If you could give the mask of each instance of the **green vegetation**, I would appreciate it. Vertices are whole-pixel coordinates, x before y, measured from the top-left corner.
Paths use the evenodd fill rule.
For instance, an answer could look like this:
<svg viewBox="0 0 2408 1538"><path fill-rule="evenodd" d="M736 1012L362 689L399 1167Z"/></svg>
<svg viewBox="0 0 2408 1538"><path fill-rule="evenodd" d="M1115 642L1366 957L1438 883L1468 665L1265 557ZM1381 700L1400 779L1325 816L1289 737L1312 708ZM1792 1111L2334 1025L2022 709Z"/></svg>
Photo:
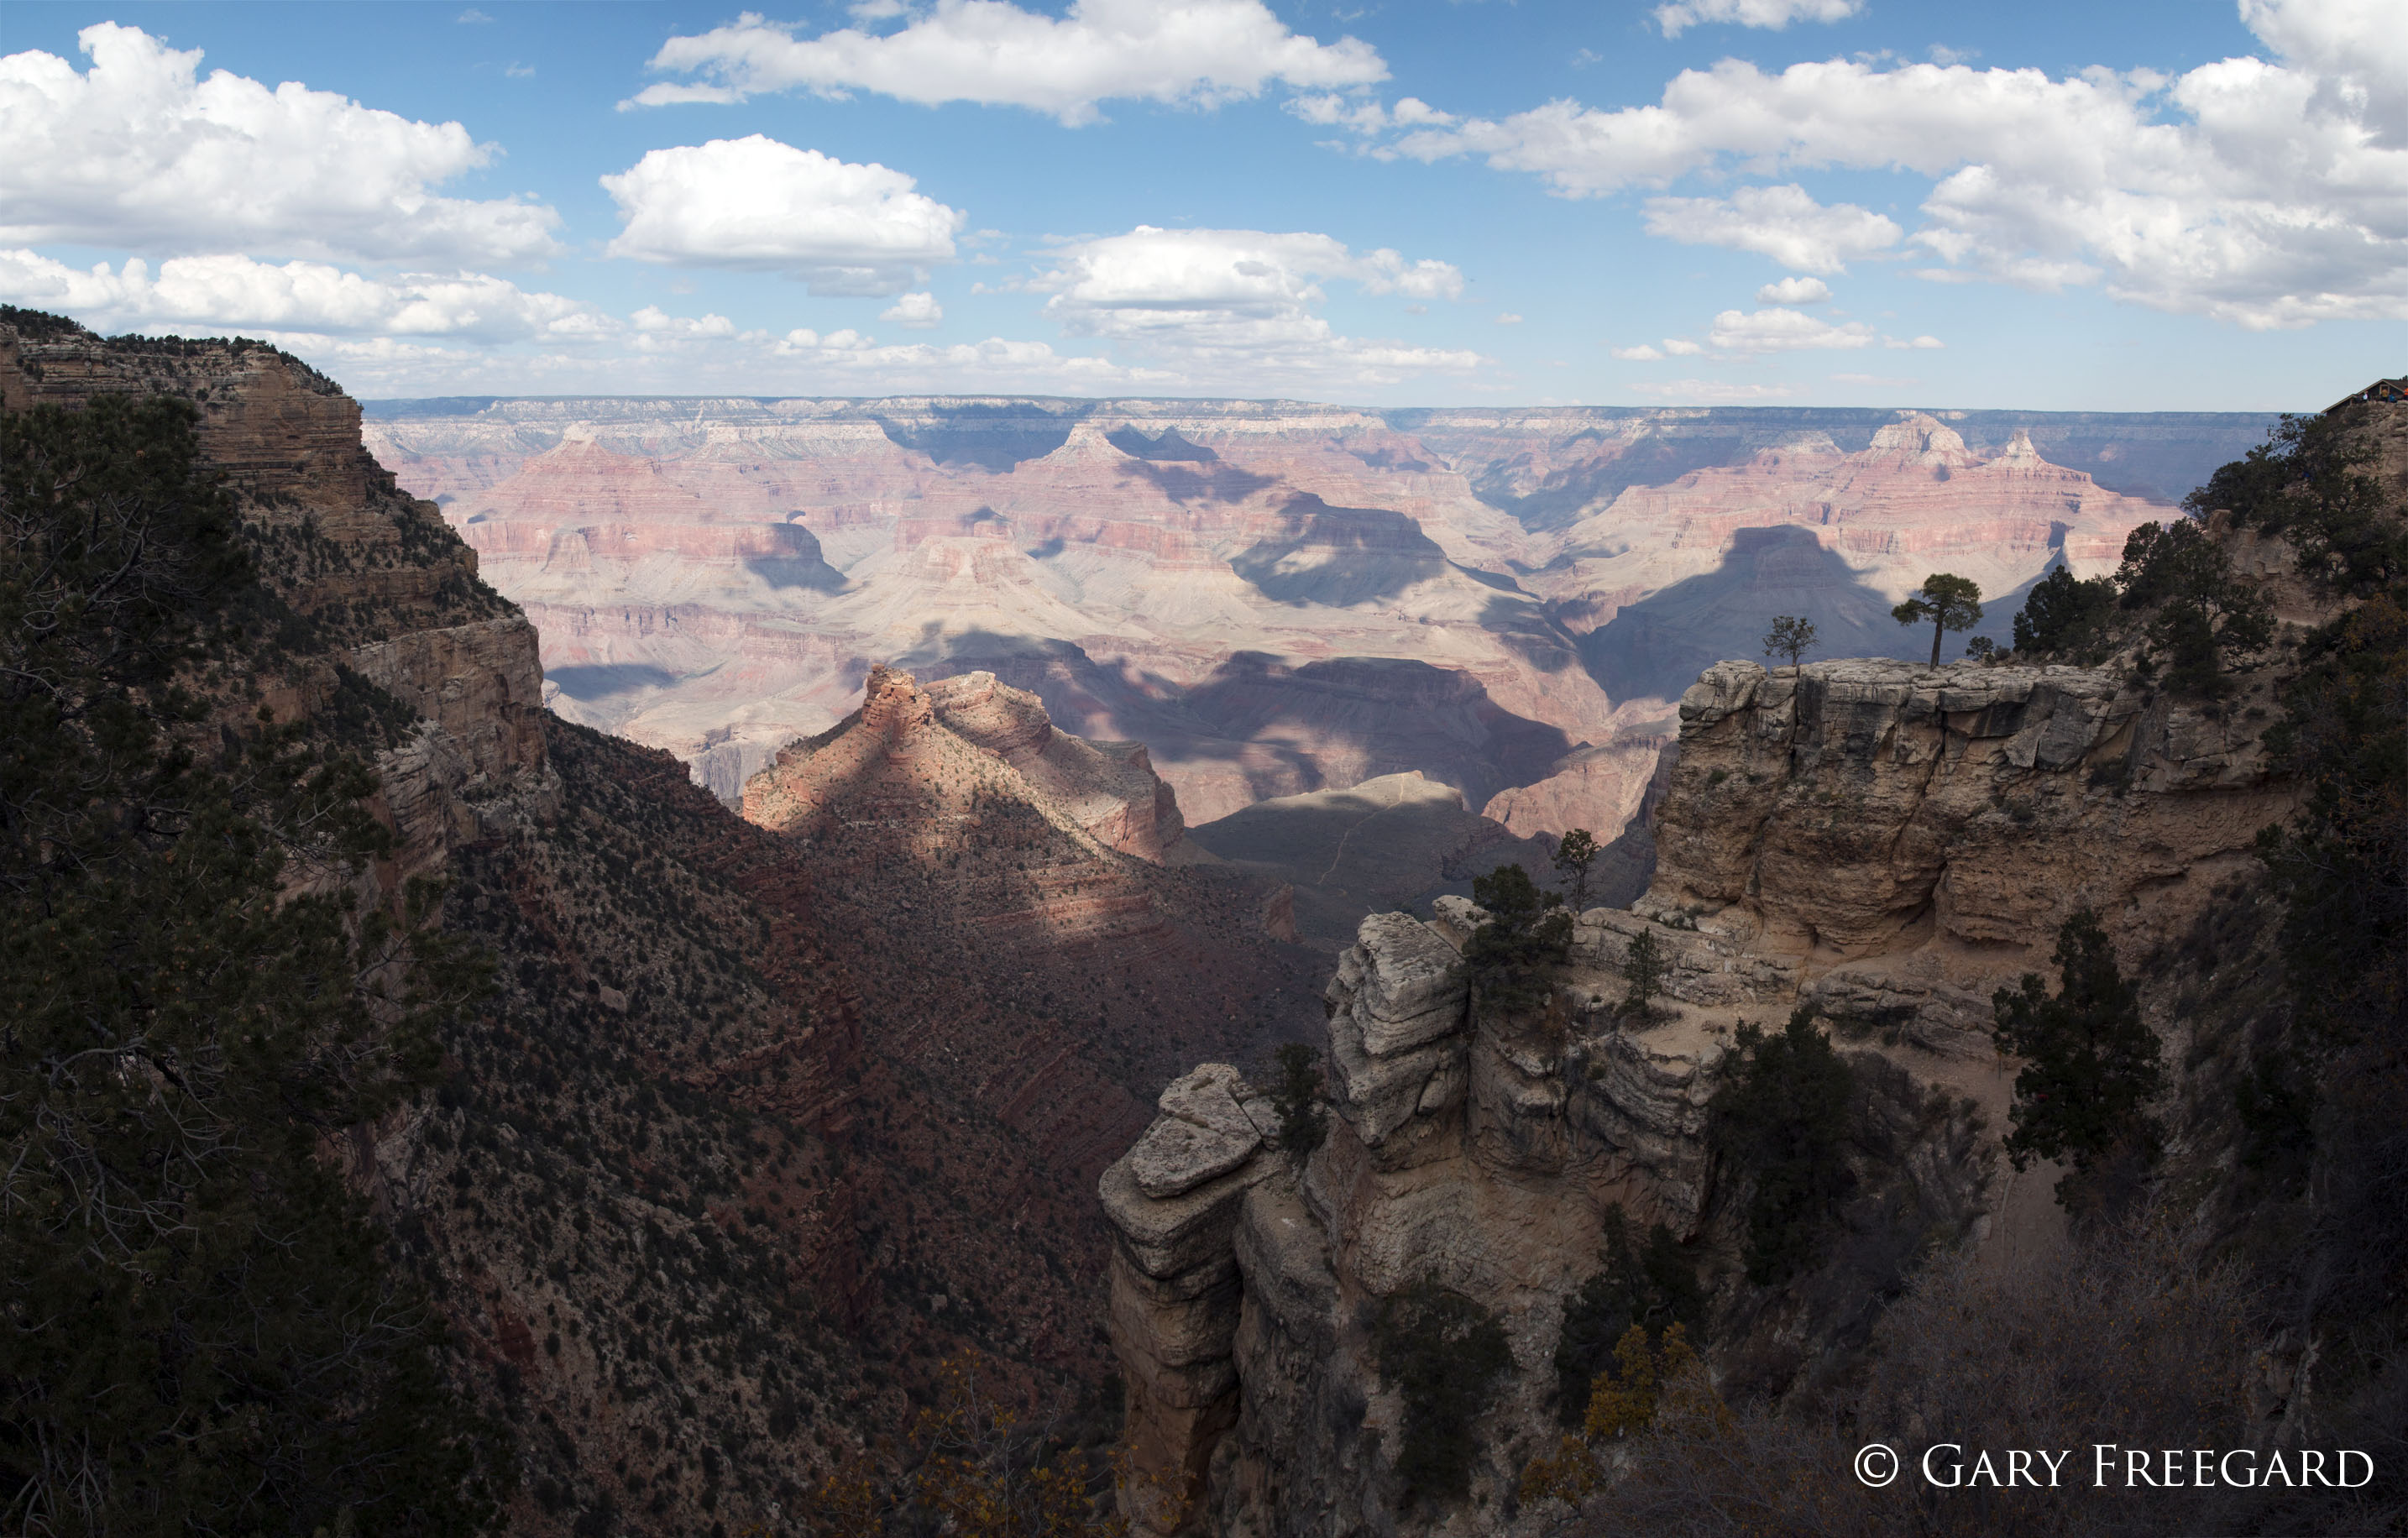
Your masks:
<svg viewBox="0 0 2408 1538"><path fill-rule="evenodd" d="M1328 1111L1321 1099L1323 1077L1315 1050L1299 1042L1281 1045L1275 1056L1279 1077L1271 1097L1280 1123L1277 1141L1281 1147L1301 1157L1316 1150L1326 1137Z"/></svg>
<svg viewBox="0 0 2408 1538"><path fill-rule="evenodd" d="M2014 653L2026 657L2076 655L2094 662L2104 657L2107 626L2116 607L2116 583L2108 577L2076 581L2067 567L2059 565L2031 589L2025 605L2014 619L2013 642Z"/></svg>
<svg viewBox="0 0 2408 1538"><path fill-rule="evenodd" d="M280 608L251 577L233 504L199 466L191 407L103 396L79 412L46 408L0 415L0 1517L24 1531L455 1533L490 1528L510 1476L509 1440L447 1389L436 1366L442 1329L421 1297L388 1272L364 1206L322 1153L341 1129L380 1117L434 1078L436 1027L484 985L477 960L429 931L433 889L415 884L392 913L362 907L354 876L391 841L360 806L376 780L359 760L269 716L216 725L179 680L207 656L251 667Z"/></svg>
<svg viewBox="0 0 2408 1538"><path fill-rule="evenodd" d="M1559 841L1552 856L1554 868L1569 885L1570 893L1570 909L1575 914L1586 911L1588 889L1592 867L1601 851L1593 835L1585 828L1572 828Z"/></svg>
<svg viewBox="0 0 2408 1538"><path fill-rule="evenodd" d="M1468 1492L1477 1449L1471 1425L1488 1405L1497 1379L1512 1365L1512 1351L1500 1321L1475 1301L1425 1278L1382 1301L1371 1333L1381 1373L1403 1401L1402 1441L1395 1464L1402 1479L1401 1506L1460 1501Z"/></svg>
<svg viewBox="0 0 2408 1538"><path fill-rule="evenodd" d="M1818 644L1816 628L1811 620L1796 616L1781 615L1774 618L1762 642L1764 654L1769 657L1784 654L1793 669L1799 665L1803 654Z"/></svg>
<svg viewBox="0 0 2408 1538"><path fill-rule="evenodd" d="M2307 1182L2318 1208L2312 1250L2300 1268L2305 1322L2351 1339L2345 1356L2381 1363L2399 1327L2398 1257L2408 1252L2408 1211L2400 1199L2408 1161L2408 1060L2401 1053L2400 1022L2408 1016L2408 583L2401 583L2321 629L2307 645L2307 668L2289 690L2285 716L2267 740L2277 762L2302 778L2307 795L2288 827L2262 832L2258 847L2286 909L2277 941L2298 1021L2298 1054L2316 1071L2295 1077L2261 1061L2240 1108L2259 1149L2276 1157L2312 1143Z"/></svg>
<svg viewBox="0 0 2408 1538"><path fill-rule="evenodd" d="M2304 780L2309 795L2289 828L2261 833L2260 850L2287 905L2280 944L2303 1013L2329 1040L2367 1041L2408 1013L2408 597L2407 591L2377 596L2315 634L2306 648L2307 668L2287 693L2285 717L2265 739L2277 762Z"/></svg>
<svg viewBox="0 0 2408 1538"><path fill-rule="evenodd" d="M1617 1344L1632 1328L1641 1330L1648 1343L1659 1342L1667 1328L1679 1324L1692 1336L1702 1338L1706 1295L1673 1233L1661 1222L1650 1226L1643 1251L1632 1243L1629 1219L1619 1202L1606 1209L1602 1264L1598 1272L1566 1301L1561 1332L1555 1357L1557 1418L1566 1428L1583 1424L1595 1381L1612 1371Z"/></svg>
<svg viewBox="0 0 2408 1538"><path fill-rule="evenodd" d="M2053 998L2039 974L2025 973L2018 989L2000 988L1994 996L1995 1037L2000 1049L2028 1060L2016 1080L2006 1147L2018 1171L2036 1158L2068 1158L2078 1173L2093 1173L2109 1158L2130 1159L2143 1166L2155 1157L2160 1134L2144 1106L2163 1085L2159 1042L2141 1018L2138 996L2120 974L2109 938L2094 913L2086 907L2071 915L2060 927L2054 958L2060 970L2060 989ZM2060 1182L2058 1200L2077 1194Z"/></svg>
<svg viewBox="0 0 2408 1538"><path fill-rule="evenodd" d="M2069 658L2093 667L2137 636L2143 643L2139 664L2143 678L2153 676L2163 662L2167 687L2183 694L2209 697L2226 690L2225 672L2238 659L2267 645L2273 636L2271 611L2254 582L2235 572L2221 541L2194 522L2143 525L2129 535L2119 568L2113 576L2078 581L2061 565L2035 586L2014 622L2014 651L2027 658Z"/></svg>
<svg viewBox="0 0 2408 1538"><path fill-rule="evenodd" d="M1917 593L1893 609L1893 618L1904 626L1930 621L1935 626L1930 666L1938 668L1942 641L1947 631L1965 631L1982 620L1979 586L1971 580L1945 573L1933 573L1926 577Z"/></svg>
<svg viewBox="0 0 2408 1538"><path fill-rule="evenodd" d="M1628 944L1621 972L1627 985L1626 996L1621 1007L1624 1013L1643 1020L1651 1014L1654 999L1661 991L1668 966L1661 945L1651 928L1643 930Z"/></svg>
<svg viewBox="0 0 2408 1538"><path fill-rule="evenodd" d="M2167 686L2180 693L2208 697L2225 690L2224 672L2235 658L2264 647L2272 637L2272 612L2254 582L2234 573L2222 543L2193 522L2142 525L2129 535L2116 579L2120 608L2147 613L2144 633L2152 647L2165 653ZM2156 667L2154 651L2143 654L2143 669Z"/></svg>
<svg viewBox="0 0 2408 1538"><path fill-rule="evenodd" d="M2408 529L2373 479L2362 472L2374 452L2357 430L2365 424L2370 408L2358 403L2332 413L2305 418L2286 416L2270 433L2268 442L2219 469L2183 504L2197 517L2229 509L2236 525L2287 539L2296 549L2301 572L2344 593L2366 597L2408 578Z"/></svg>
<svg viewBox="0 0 2408 1538"><path fill-rule="evenodd" d="M1710 1134L1720 1153L1753 1182L1747 1212L1746 1275L1759 1285L1776 1284L1808 1268L1819 1251L1824 1231L1839 1202L1856 1183L1845 1157L1854 1087L1854 1072L1814 1024L1812 1007L1800 1005L1780 1034L1769 1035L1748 1021L1739 1023L1724 1082L1709 1105Z"/></svg>
<svg viewBox="0 0 2408 1538"><path fill-rule="evenodd" d="M1490 915L1467 941L1462 955L1480 1005L1509 1012L1532 1008L1545 1001L1555 968L1568 955L1573 926L1572 916L1562 909L1559 894L1539 888L1520 866L1507 864L1473 880L1474 901Z"/></svg>

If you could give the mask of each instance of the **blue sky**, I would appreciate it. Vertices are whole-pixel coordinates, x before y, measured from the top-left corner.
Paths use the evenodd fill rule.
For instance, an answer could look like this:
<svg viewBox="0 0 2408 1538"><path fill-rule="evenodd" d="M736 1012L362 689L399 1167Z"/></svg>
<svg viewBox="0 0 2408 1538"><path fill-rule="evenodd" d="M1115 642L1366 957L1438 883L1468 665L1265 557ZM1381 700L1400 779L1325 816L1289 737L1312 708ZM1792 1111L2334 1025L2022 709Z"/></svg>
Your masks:
<svg viewBox="0 0 2408 1538"><path fill-rule="evenodd" d="M1980 7L1852 0L1662 0L1641 5L1284 3L1281 0L875 0L742 12L681 4L12 4L0 37L0 299L68 312L104 330L270 335L366 395L501 393L874 394L907 392L1281 395L1369 404L1893 404L2112 410L2313 409L2372 376L2408 370L2408 36L2392 0Z"/></svg>

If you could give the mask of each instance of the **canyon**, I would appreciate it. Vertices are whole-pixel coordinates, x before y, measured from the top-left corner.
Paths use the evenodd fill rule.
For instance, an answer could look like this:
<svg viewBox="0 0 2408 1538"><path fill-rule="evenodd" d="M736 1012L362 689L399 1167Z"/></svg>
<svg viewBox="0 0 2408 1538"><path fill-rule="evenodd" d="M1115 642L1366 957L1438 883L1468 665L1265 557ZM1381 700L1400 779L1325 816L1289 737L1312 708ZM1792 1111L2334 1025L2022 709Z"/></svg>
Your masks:
<svg viewBox="0 0 2408 1538"><path fill-rule="evenodd" d="M2347 606L2298 576L2295 551L2215 514L2208 535L2271 601L2282 637L2214 696L2183 697L2137 674L2128 656L2100 668L1853 659L1775 668L1730 659L1709 666L1678 698L1678 734L1651 817L1653 875L1634 902L1579 913L1566 955L1536 1004L1484 999L1468 944L1491 916L1460 895L1365 918L1326 987L1328 1133L1308 1155L1286 1148L1261 1083L1228 1064L1202 1064L1163 1091L1153 1124L1098 1183L1113 1235L1111 1335L1129 1387L1129 1447L1144 1475L1123 1505L1140 1531L1272 1534L1537 1531L1519 1471L1549 1451L1557 1344L1614 1222L1664 1223L1713 1298L1714 1381L1726 1394L1783 1396L1807 1364L1844 1358L1918 1254L1957 1252L1992 1271L2047 1263L2068 1246L2065 1214L2047 1201L2057 1165L2016 1174L2000 1154L2016 1064L1993 1046L1993 992L2041 971L2069 913L2092 911L2142 988L2148 1027L2185 1054L2178 1096L2229 1122L2217 998L2246 997L2266 960L2213 954L2262 878L2260 829L2284 826L2305 794L2268 750L2265 729L2297 671L2294 650ZM1813 1271L1766 1290L1741 1274L1739 1212L1747 1176L1719 1157L1708 1105L1753 1021L1774 1024L1797 1009L1826 1024L1856 1083L1849 1237ZM1378 1344L1386 1302L1423 1284L1470 1302L1499 1325L1512 1359L1469 1436L1475 1464L1460 1502L1419 1503L1406 1470L1409 1405ZM2392 407L2371 425L2386 496L2408 495L2408 408ZM1641 941L1657 955L1670 1011L1637 1015L1614 1003ZM2276 1416L2295 1370L2278 1340L2247 1393ZM2189 1157L2186 1203L2229 1180L2208 1137Z"/></svg>
<svg viewBox="0 0 2408 1538"><path fill-rule="evenodd" d="M1083 1191L1143 1123L1142 1099L1197 1056L1240 1058L1305 1031L1321 963L1290 937L1286 888L1186 845L1175 798L1133 742L1090 743L1054 729L1037 698L984 677L875 679L876 706L768 769L752 824L694 782L683 762L547 712L536 627L478 577L480 557L363 451L359 405L298 360L256 343L100 338L54 316L0 315L0 410L80 412L101 396L168 396L191 407L205 470L229 496L257 585L224 597L265 628L188 679L192 750L208 763L266 720L317 755L368 770L365 812L392 836L388 853L353 866L296 859L286 895L337 898L364 921L437 931L487 977L436 1023L428 1087L373 1122L309 1133L377 1228L390 1296L445 1322L438 1375L463 1403L462 1445L504 1494L511 1531L696 1532L769 1523L928 1403L950 1358L976 1359L984 1393L1054 1416L1066 1443L1094 1449L1109 1435L1103 1224Z"/></svg>
<svg viewBox="0 0 2408 1538"><path fill-rule="evenodd" d="M2127 535L2263 433L2264 417L1691 409L1365 411L1293 402L988 398L612 400L477 398L370 403L366 443L405 487L439 504L498 591L520 605L542 637L547 701L566 717L673 752L726 799L785 742L820 733L853 708L870 667L891 663L929 680L975 670L1036 695L1065 730L1094 740L1141 741L1193 826L1258 802L1419 772L1524 838L1582 825L1609 841L1627 824L1654 766L1640 743L1667 737L1678 697L1706 664L1754 654L1772 614L1813 618L1828 654L1914 655L1887 610L1935 568L1972 576L1994 599L1984 633L2000 637L2022 588L2060 560L2085 577L2114 567Z"/></svg>
<svg viewBox="0 0 2408 1538"><path fill-rule="evenodd" d="M2295 766L2268 737L2339 606L2281 535L2212 517L2206 537L2271 602L2277 637L2202 697L2177 695L2134 659L1928 666L1885 609L1934 565L1977 577L2000 634L2018 591L2056 559L2090 575L2262 421L1962 413L1358 412L1280 402L423 402L363 408L299 361L256 343L99 338L66 321L0 315L0 409L86 410L101 395L186 401L256 576L246 650L194 656L172 724L200 763L272 723L328 763L359 761L384 852L351 866L294 861L280 896L338 898L351 923L415 924L477 962L480 980L434 1023L423 1088L369 1121L297 1132L373 1222L391 1297L445 1322L436 1366L504 1480L501 1523L527 1534L729 1532L819 1521L828 1478L875 1467L971 1359L985 1391L1106 1495L1116 1444L1137 1474L1118 1495L1140 1531L1265 1534L1517 1531L1521 1468L1553 1443L1556 1339L1620 1213L1665 1231L1705 1286L1722 1388L1770 1402L1828 1380L1929 1255L2045 1255L2069 1242L2046 1166L2014 1174L1999 1157L2014 1069L1992 1046L1990 989L2036 969L2074 907L2097 912L2177 1071L2170 1187L2259 1195L2232 1143L2202 1133L2272 1041L2210 1027L2272 996L2258 834L2307 804ZM1710 1106L1750 1035L1803 1005L1850 1064L1848 1243L1783 1288L1742 1277L1743 1178L1717 1145ZM1478 1421L1468 1499L1411 1511L1397 1465L1404 1407L1375 1344L1382 1301L1426 1281L1494 1315L1512 1362ZM1578 819L1607 849L1539 1001L1499 1004L1465 961L1484 922L1469 879L1509 861L1547 881L1550 835ZM1291 1149L1275 1048L1298 1044L1321 1064L1326 1137ZM1746 659L1771 612L1806 613L1851 657L1772 668ZM2316 1357L2300 1339L2268 1344L2248 1393L2291 1415ZM1641 939L1662 956L1662 1010L1634 1014L1614 1001ZM2408 406L2379 415L2385 496L2408 496Z"/></svg>

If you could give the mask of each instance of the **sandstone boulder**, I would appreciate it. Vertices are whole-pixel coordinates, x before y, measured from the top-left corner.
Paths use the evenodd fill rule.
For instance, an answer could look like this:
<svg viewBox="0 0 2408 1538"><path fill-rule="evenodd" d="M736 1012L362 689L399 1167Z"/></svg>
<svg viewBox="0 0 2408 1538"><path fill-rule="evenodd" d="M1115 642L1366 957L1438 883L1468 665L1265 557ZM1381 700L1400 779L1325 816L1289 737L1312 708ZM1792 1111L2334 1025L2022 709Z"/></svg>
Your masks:
<svg viewBox="0 0 2408 1538"><path fill-rule="evenodd" d="M1238 1098L1247 1090L1236 1069L1227 1065L1205 1064L1166 1088L1156 1102L1162 1114L1126 1156L1130 1173L1146 1197L1159 1200L1176 1197L1240 1167L1260 1148L1263 1134Z"/></svg>

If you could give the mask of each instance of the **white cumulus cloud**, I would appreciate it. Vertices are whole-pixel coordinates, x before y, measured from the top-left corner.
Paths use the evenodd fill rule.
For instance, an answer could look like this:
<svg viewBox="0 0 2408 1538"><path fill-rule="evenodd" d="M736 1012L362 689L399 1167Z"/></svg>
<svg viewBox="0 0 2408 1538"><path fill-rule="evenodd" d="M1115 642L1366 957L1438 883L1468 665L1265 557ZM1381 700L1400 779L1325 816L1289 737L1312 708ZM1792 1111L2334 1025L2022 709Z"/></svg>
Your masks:
<svg viewBox="0 0 2408 1538"><path fill-rule="evenodd" d="M543 339L565 341L602 337L619 329L617 322L580 301L554 294L524 291L501 278L470 272L372 278L327 265L297 260L277 266L233 254L171 258L154 273L141 258L79 270L28 250L0 250L0 298L29 307L66 312L99 330L185 328L207 333L450 338L487 343Z"/></svg>
<svg viewBox="0 0 2408 1538"><path fill-rule="evenodd" d="M1861 60L1801 63L1773 75L1737 59L1676 76L1655 105L1597 109L1561 99L1511 117L1413 128L1380 143L1371 152L1430 159L1476 154L1497 168L1538 174L1563 196L1599 195L1699 173L1773 175L1816 168L1895 169L1931 178L1922 225L1906 239L1940 260L1926 275L2048 288L2096 283L2120 300L2262 328L2344 319L2408 318L2408 46L2391 0L2243 0L2242 16L2278 58L2229 57L2178 76L2100 68L2059 79L2042 71L1915 64L1887 69Z"/></svg>
<svg viewBox="0 0 2408 1538"><path fill-rule="evenodd" d="M1650 344L1641 344L1633 346L1611 348L1611 355L1619 360L1643 362L1660 361L1667 355Z"/></svg>
<svg viewBox="0 0 2408 1538"><path fill-rule="evenodd" d="M1141 226L1125 235L1065 244L1049 254L1054 267L1029 280L1030 289L1050 294L1044 312L1075 337L1101 338L1175 364L1200 377L1235 380L1265 374L1364 384L1391 382L1418 372L1471 370L1485 361L1476 352L1369 341L1340 336L1318 311L1326 300L1325 280L1347 280L1366 293L1427 298L1459 298L1464 279L1451 264L1428 259L1409 262L1392 249L1356 252L1326 234L1240 230L1170 230Z"/></svg>
<svg viewBox="0 0 2408 1538"><path fill-rule="evenodd" d="M1761 253L1792 269L1821 274L1842 273L1847 259L1883 251L1898 243L1906 232L1889 218L1851 204L1821 205L1797 184L1739 188L1727 198L1654 197L1645 204L1647 233L1688 244L1711 245Z"/></svg>
<svg viewBox="0 0 2408 1538"><path fill-rule="evenodd" d="M1835 324L1796 309L1774 307L1745 313L1733 309L1715 315L1708 334L1712 346L1728 352L1747 353L1827 349L1856 349L1871 345L1876 337L1872 327L1859 321Z"/></svg>
<svg viewBox="0 0 2408 1538"><path fill-rule="evenodd" d="M908 329L928 329L940 324L943 319L943 309L931 292L905 293L887 309L882 312L880 319L898 323Z"/></svg>
<svg viewBox="0 0 2408 1538"><path fill-rule="evenodd" d="M1817 278L1792 276L1763 285L1756 290L1756 298L1759 304L1794 306L1825 302L1833 297L1829 286Z"/></svg>
<svg viewBox="0 0 2408 1538"><path fill-rule="evenodd" d="M619 207L624 228L607 249L609 254L654 263L784 272L824 295L887 295L908 288L928 266L954 260L954 237L967 215L916 191L914 178L879 164L855 165L753 134L744 138L652 151L626 171L599 179Z"/></svg>
<svg viewBox="0 0 2408 1538"><path fill-rule="evenodd" d="M1762 29L1782 30L1794 21L1835 22L1860 13L1864 0L1674 0L1656 7L1653 15L1666 37L1676 36L1689 26L1711 23L1725 23Z"/></svg>
<svg viewBox="0 0 2408 1538"><path fill-rule="evenodd" d="M689 77L695 83L656 83L623 106L739 101L753 93L800 88L833 97L862 89L928 106L955 101L1027 108L1074 126L1096 120L1101 101L1127 98L1200 107L1257 95L1272 81L1305 90L1344 89L1385 79L1388 70L1372 47L1350 36L1327 45L1290 31L1261 0L1077 0L1058 18L1000 0L940 0L921 11L874 6L854 14L868 24L908 13L900 30L883 34L856 26L807 37L795 26L751 13L704 34L671 38L650 63L654 71Z"/></svg>
<svg viewBox="0 0 2408 1538"><path fill-rule="evenodd" d="M139 29L103 22L78 34L91 68L37 50L0 57L0 243L28 244L65 241L166 254L234 250L384 262L495 263L554 255L558 215L548 207L511 199L472 200L437 195L434 188L491 163L498 151L475 142L463 124L417 122L290 80L274 87L222 70L198 79L201 50L173 50Z"/></svg>

